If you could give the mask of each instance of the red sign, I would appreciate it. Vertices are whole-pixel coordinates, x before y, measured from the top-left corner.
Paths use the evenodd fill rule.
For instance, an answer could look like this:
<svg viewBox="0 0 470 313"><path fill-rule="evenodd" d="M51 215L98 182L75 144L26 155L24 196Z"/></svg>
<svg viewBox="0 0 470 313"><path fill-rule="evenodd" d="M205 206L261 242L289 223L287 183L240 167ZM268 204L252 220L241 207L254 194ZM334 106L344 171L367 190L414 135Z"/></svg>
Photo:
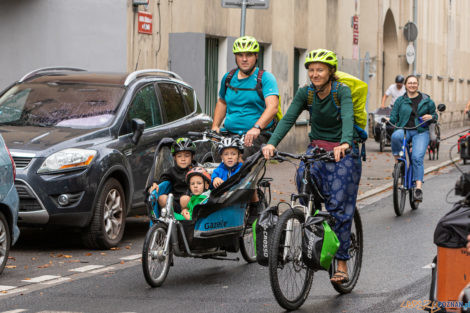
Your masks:
<svg viewBox="0 0 470 313"><path fill-rule="evenodd" d="M141 33L148 34L152 34L152 14L145 12L139 11L138 14L138 32Z"/></svg>
<svg viewBox="0 0 470 313"><path fill-rule="evenodd" d="M353 18L353 45L358 45L359 35L359 19L358 15L354 15Z"/></svg>

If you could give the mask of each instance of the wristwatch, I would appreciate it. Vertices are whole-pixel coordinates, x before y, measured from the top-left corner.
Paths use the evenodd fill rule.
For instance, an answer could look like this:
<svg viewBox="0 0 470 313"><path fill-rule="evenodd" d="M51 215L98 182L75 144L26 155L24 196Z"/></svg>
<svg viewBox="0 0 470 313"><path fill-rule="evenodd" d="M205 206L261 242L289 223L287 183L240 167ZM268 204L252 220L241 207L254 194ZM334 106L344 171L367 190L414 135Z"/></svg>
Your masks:
<svg viewBox="0 0 470 313"><path fill-rule="evenodd" d="M256 124L252 127L255 128L261 131L261 129L260 125Z"/></svg>

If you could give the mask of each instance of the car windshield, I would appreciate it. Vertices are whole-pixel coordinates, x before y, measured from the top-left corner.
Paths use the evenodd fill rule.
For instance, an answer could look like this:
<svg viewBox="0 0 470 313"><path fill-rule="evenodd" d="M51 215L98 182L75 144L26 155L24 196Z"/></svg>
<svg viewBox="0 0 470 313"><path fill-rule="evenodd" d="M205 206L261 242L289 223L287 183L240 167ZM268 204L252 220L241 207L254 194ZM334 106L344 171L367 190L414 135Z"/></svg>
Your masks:
<svg viewBox="0 0 470 313"><path fill-rule="evenodd" d="M0 97L0 125L33 126L52 126L76 128L99 128L109 125L112 121L125 90L121 86L96 84L58 83L50 82L48 83L26 83L15 85Z"/></svg>

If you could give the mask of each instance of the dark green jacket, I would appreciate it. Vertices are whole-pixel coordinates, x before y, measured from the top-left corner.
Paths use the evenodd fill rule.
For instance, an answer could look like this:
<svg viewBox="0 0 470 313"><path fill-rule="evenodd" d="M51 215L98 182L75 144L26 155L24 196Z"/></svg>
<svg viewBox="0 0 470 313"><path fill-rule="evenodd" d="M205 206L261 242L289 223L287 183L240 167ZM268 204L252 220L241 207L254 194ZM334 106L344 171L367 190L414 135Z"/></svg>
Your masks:
<svg viewBox="0 0 470 313"><path fill-rule="evenodd" d="M354 128L354 119L353 106L350 89L345 85L339 83L338 90L338 99L341 104L341 114L339 115L334 101L330 95L321 100L315 94L315 99L312 106L312 113L310 117L311 131L309 134L310 140L323 140L333 142L348 143L352 146L353 142ZM307 110L308 100L308 85L298 90L293 100L286 113L277 126L268 143L277 146L297 120L302 111Z"/></svg>
<svg viewBox="0 0 470 313"><path fill-rule="evenodd" d="M390 117L390 122L394 124L399 127L404 127L408 122L410 118L412 112L411 101L406 93L397 99L394 104ZM437 121L438 117L435 104L431 98L426 94L422 93L422 99L418 105L417 112L417 116L420 117L426 114L429 114L433 116L433 119ZM424 125L417 128L419 134L428 130L428 124L424 124ZM420 123L417 117L415 119L415 125L418 125Z"/></svg>

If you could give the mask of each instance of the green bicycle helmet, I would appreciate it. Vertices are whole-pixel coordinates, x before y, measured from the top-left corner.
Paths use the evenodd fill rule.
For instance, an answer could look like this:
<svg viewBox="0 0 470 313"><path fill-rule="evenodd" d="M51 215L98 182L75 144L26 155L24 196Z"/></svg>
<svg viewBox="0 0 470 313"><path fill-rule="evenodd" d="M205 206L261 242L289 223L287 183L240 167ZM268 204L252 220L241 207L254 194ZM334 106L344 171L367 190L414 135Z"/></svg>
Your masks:
<svg viewBox="0 0 470 313"><path fill-rule="evenodd" d="M244 52L251 52L258 53L259 51L259 45L257 41L254 37L250 36L244 36L236 39L233 45L233 49L232 50L234 54Z"/></svg>
<svg viewBox="0 0 470 313"><path fill-rule="evenodd" d="M183 151L189 151L194 155L196 152L196 146L191 139L185 137L181 137L176 140L173 143L171 147L171 154L174 155L178 152Z"/></svg>
<svg viewBox="0 0 470 313"><path fill-rule="evenodd" d="M329 50L323 49L318 49L310 51L306 57L304 65L307 70L309 64L315 62L320 62L332 66L336 69L338 64L337 57L335 53Z"/></svg>

